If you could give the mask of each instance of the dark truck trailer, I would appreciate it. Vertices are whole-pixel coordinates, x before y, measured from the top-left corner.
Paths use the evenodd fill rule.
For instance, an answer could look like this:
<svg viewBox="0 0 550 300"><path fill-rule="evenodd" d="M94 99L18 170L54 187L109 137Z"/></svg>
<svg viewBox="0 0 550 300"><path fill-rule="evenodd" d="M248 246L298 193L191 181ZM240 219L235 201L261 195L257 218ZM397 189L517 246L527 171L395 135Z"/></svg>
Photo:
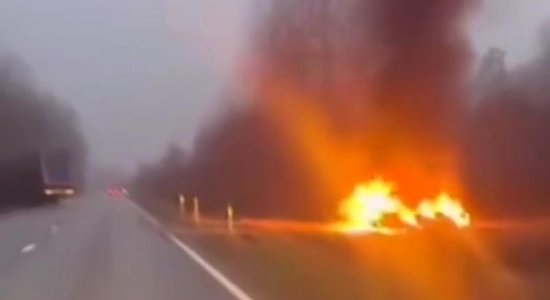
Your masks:
<svg viewBox="0 0 550 300"><path fill-rule="evenodd" d="M75 194L75 186L72 180L69 155L62 151L61 152L35 153L24 155L14 159L0 162L0 208L12 208L38 205L52 202L63 196L69 196Z"/></svg>
<svg viewBox="0 0 550 300"><path fill-rule="evenodd" d="M66 151L50 151L41 153L40 163L44 194L50 197L55 198L65 197L74 195L76 186L73 174L73 166L70 154Z"/></svg>

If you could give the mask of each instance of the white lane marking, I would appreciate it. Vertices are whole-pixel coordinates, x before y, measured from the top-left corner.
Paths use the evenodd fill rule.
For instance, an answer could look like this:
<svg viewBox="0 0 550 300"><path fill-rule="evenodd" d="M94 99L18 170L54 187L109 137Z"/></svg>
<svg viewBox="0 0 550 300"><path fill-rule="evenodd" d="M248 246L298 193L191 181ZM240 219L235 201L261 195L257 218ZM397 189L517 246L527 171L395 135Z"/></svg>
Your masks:
<svg viewBox="0 0 550 300"><path fill-rule="evenodd" d="M54 224L55 225L51 225L50 228L51 234L53 235L57 234L59 230L58 226Z"/></svg>
<svg viewBox="0 0 550 300"><path fill-rule="evenodd" d="M168 233L168 237L182 250L198 264L231 293L236 299L241 300L251 300L253 299L244 292L244 291L231 281L218 270L210 264L203 258L192 249L172 234Z"/></svg>
<svg viewBox="0 0 550 300"><path fill-rule="evenodd" d="M35 250L37 246L35 243L32 243L27 245L21 249L21 253L27 253L31 252Z"/></svg>
<svg viewBox="0 0 550 300"><path fill-rule="evenodd" d="M218 270L209 263L196 252L162 226L159 221L137 204L130 200L128 200L132 205L135 208L157 227L164 232L175 245L182 250L193 260L225 288L232 296L239 300L254 300L249 296L243 290L230 280Z"/></svg>
<svg viewBox="0 0 550 300"><path fill-rule="evenodd" d="M126 200L130 203L149 221L154 224L154 226L164 231L164 229L158 220L152 216L149 212L145 211L142 207L135 203L131 200Z"/></svg>

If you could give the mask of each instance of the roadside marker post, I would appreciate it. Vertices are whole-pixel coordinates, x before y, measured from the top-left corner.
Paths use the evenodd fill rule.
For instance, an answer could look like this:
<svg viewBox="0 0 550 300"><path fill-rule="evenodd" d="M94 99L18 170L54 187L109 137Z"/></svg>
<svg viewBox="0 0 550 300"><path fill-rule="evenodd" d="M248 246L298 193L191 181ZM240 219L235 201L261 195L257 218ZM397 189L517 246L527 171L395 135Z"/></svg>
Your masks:
<svg viewBox="0 0 550 300"><path fill-rule="evenodd" d="M185 206L185 198L181 193L179 196L179 204L180 212L183 216L184 215L186 211Z"/></svg>
<svg viewBox="0 0 550 300"><path fill-rule="evenodd" d="M199 205L198 198L196 197L194 197L193 202L193 219L196 224L198 224L200 221L200 216Z"/></svg>
<svg viewBox="0 0 550 300"><path fill-rule="evenodd" d="M234 213L233 209L231 205L228 205L227 208L227 224L229 233L232 234L234 233Z"/></svg>

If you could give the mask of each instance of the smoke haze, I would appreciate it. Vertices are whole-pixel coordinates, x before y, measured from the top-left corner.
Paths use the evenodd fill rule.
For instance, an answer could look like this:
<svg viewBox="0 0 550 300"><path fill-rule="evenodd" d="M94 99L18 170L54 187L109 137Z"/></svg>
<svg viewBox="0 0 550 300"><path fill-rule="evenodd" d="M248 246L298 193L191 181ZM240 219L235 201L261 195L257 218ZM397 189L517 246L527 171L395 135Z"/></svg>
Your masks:
<svg viewBox="0 0 550 300"><path fill-rule="evenodd" d="M507 198L529 198L533 207L542 207L548 193L543 183L547 178L546 109L546 71L547 51L541 50L537 58L529 62L540 21L550 13L550 6L538 1L412 1L408 2L368 0L316 1L241 1L224 4L220 1L183 2L125 2L99 1L87 4L63 2L57 5L20 4L22 0L9 0L2 4L1 46L21 55L39 75L31 90L46 102L62 107L52 114L63 120L76 118L73 111L51 98L72 103L82 117L82 123L95 161L119 172L139 160L149 160L173 142L162 162L143 166L158 183L156 189L170 196L179 191L203 197L214 209L229 201L252 214L331 218L337 202L357 183L380 175L398 183L399 192L412 202L444 188L478 203L510 203L510 212L520 205ZM505 49L508 71L496 87L470 93L475 55L494 45ZM193 136L206 115L214 115L214 120ZM41 95L35 85L49 87L57 97ZM240 50L251 30L251 47L242 55ZM29 141L10 145L14 154ZM163 184L171 181L171 189L162 189ZM63 135L79 136L79 130ZM477 11L484 15L473 22ZM181 151L180 145L194 145Z"/></svg>
<svg viewBox="0 0 550 300"><path fill-rule="evenodd" d="M191 146L197 128L217 111L226 97L221 96L228 84L234 84L234 69L243 67L238 54L246 46L248 33L264 27L250 21L250 11L262 10L266 13L255 14L253 20L260 23L268 15L269 1L237 0L176 1L172 0L152 1L146 0L124 1L99 0L89 2L62 0L50 3L27 0L3 0L0 6L0 52L14 53L28 63L37 76L38 85L46 88L62 101L70 103L81 115L83 130L90 142L92 161L116 169L131 169L137 162L154 160L170 142ZM475 44L476 54L481 55L490 47L496 46L506 50L508 62L514 67L534 56L534 47L541 22L550 15L550 5L543 0L485 0L480 15L470 27ZM353 41L355 37L351 32L352 24L349 20L349 0L331 2L331 11L334 16L332 32L341 39ZM348 83L347 74L337 74L338 86Z"/></svg>
<svg viewBox="0 0 550 300"><path fill-rule="evenodd" d="M12 53L25 61L36 74L38 85L49 91L62 101L71 105L79 112L83 128L89 141L92 164L130 172L138 162L152 160L161 154L169 142L191 145L197 127L219 106L219 95L229 83L230 71L238 60L240 47L246 43L246 32L250 0L225 1L221 0L195 1L151 0L120 1L114 0L81 1L63 0L50 3L27 0L3 0L0 4L0 53Z"/></svg>
<svg viewBox="0 0 550 300"><path fill-rule="evenodd" d="M218 122L199 136L195 150L185 165L187 179L173 186L202 198L213 206L231 202L247 215L323 218L333 218L338 201L358 182L382 175L400 184L400 191L415 201L438 192L440 188L458 189L456 159L460 122L464 118L468 78L472 55L466 33L466 22L476 5L476 1L413 1L406 5L399 1L310 1L287 0L274 2L260 9L264 22L256 31L244 78L251 79L254 85L242 94L246 96L238 110Z"/></svg>
<svg viewBox="0 0 550 300"><path fill-rule="evenodd" d="M514 68L507 68L504 59L487 55L485 67L492 63L501 66L491 72L486 72L490 83L482 87L480 103L475 109L471 117L465 147L467 184L473 197L478 200L484 212L498 215L543 216L548 213L548 199L550 199L550 189L547 183L550 178L550 94L549 82L550 69L550 26L545 26L540 32L538 57L522 66Z"/></svg>
<svg viewBox="0 0 550 300"><path fill-rule="evenodd" d="M87 154L87 145L82 134L78 115L72 108L59 102L56 98L38 89L32 78L31 71L22 63L13 57L1 57L0 62L0 118L1 122L0 131L0 139L2 143L0 150L0 162L4 163L9 161L18 160L23 156L44 151L62 149L69 152L74 159L75 181L82 183L84 179L84 171Z"/></svg>

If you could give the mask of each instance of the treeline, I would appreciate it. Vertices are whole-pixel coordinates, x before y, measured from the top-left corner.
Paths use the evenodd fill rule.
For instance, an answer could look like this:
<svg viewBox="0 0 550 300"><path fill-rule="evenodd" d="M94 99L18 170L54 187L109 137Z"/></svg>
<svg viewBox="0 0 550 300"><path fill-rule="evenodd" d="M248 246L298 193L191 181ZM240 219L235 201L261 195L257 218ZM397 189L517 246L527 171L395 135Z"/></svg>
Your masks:
<svg viewBox="0 0 550 300"><path fill-rule="evenodd" d="M0 163L8 165L26 156L48 149L66 149L74 160L73 173L80 184L84 185L84 172L87 150L85 141L82 134L77 113L71 107L61 103L53 96L37 88L27 66L12 56L0 58ZM4 200L0 205L7 201L13 204L15 199L8 199L10 195L2 195Z"/></svg>
<svg viewBox="0 0 550 300"><path fill-rule="evenodd" d="M507 70L502 57L486 64L494 66L492 79L486 84L468 120L462 154L464 158L464 181L472 196L484 212L501 215L536 216L547 216L550 212L550 138L550 26L541 35L538 57L525 65L511 70Z"/></svg>
<svg viewBox="0 0 550 300"><path fill-rule="evenodd" d="M169 148L163 158L155 164L141 165L132 183L132 191L139 196L159 201L168 201L175 205L178 193L190 197L199 196L202 210L213 213L222 213L227 204L232 204L240 214L247 216L268 217L284 216L288 218L311 219L332 215L332 211L322 205L329 203L329 197L315 190L316 185L302 162L285 148L283 139L272 126L269 121L257 111L244 110L228 114L218 123L202 133L196 142L193 153L188 153L174 145Z"/></svg>

